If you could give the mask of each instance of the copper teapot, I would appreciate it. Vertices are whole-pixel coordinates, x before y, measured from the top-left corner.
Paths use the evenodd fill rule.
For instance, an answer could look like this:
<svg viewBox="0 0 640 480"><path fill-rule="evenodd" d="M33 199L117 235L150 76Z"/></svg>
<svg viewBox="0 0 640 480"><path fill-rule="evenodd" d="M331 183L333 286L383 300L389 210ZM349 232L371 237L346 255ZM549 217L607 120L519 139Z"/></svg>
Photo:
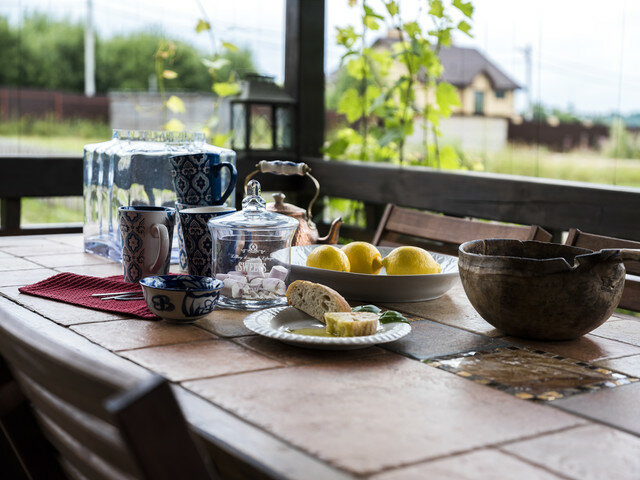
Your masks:
<svg viewBox="0 0 640 480"><path fill-rule="evenodd" d="M306 210L289 203L284 203L285 195L281 193L274 194L274 202L268 203L266 207L268 211L282 214L296 218L299 222L299 226L295 233L292 245L329 244L337 244L340 226L343 222L339 217L332 222L328 235L320 237L316 226L312 220L311 209L318 197L320 187L318 181L310 174L311 170L307 164L284 161L270 161L262 160L256 166L256 170L247 176L245 180L245 186L252 177L259 173L271 173L279 175L294 175L307 176L315 185L316 191Z"/></svg>

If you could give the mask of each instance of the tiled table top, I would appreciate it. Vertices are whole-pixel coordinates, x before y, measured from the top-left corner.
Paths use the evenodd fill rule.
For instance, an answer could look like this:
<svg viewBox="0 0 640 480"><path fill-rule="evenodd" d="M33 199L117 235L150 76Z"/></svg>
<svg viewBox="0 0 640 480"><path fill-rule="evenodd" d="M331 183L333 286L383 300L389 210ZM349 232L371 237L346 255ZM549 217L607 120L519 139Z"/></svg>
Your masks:
<svg viewBox="0 0 640 480"><path fill-rule="evenodd" d="M0 308L20 308L26 317L36 317L66 331L128 365L157 372L173 381L187 418L202 432L209 432L272 475L283 478L371 478L375 479L506 478L543 479L572 478L640 478L640 382L632 381L640 375L640 318L617 314L586 337L572 342L529 342L507 337L483 321L472 308L459 284L442 298L429 302L387 305L416 317L411 335L390 345L343 352L304 350L254 335L241 324L247 312L219 310L191 326L177 326L161 321L147 321L99 312L21 294L17 288L63 271L99 276L119 274L121 266L81 252L81 236L0 237L0 295L16 303L0 302ZM580 387L570 395L546 396L548 386L560 391L568 385ZM586 389L594 381L600 386Z"/></svg>

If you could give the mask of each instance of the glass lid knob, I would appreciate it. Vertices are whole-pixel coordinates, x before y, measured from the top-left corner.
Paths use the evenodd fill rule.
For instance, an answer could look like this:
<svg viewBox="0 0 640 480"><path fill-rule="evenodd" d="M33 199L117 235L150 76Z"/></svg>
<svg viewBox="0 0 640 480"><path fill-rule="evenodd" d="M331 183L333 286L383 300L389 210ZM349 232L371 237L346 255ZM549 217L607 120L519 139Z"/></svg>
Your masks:
<svg viewBox="0 0 640 480"><path fill-rule="evenodd" d="M242 202L242 206L243 210L250 211L266 211L266 204L265 200L261 196L261 188L260 183L256 180L251 179L247 184L246 189L246 195Z"/></svg>

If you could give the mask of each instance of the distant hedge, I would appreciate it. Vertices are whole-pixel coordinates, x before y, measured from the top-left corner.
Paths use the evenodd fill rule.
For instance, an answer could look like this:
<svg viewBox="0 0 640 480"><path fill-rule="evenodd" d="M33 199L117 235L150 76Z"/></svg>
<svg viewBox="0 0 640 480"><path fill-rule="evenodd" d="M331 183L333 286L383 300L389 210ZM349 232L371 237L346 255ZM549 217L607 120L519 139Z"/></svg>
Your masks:
<svg viewBox="0 0 640 480"><path fill-rule="evenodd" d="M44 88L78 92L84 92L84 28L81 23L76 23L66 20L52 20L43 14L35 13L26 17L20 27L12 25L4 18L0 17L0 85ZM167 38L154 32L142 31L106 39L96 38L96 90L101 93L111 90L146 90L155 74L154 55L160 41ZM193 47L181 41L174 41L176 48L175 58L170 68L179 74L176 79L165 79L165 86L169 90L211 91L212 79L201 60L203 55ZM250 72L255 71L250 51L242 49L228 59L237 64L236 70Z"/></svg>

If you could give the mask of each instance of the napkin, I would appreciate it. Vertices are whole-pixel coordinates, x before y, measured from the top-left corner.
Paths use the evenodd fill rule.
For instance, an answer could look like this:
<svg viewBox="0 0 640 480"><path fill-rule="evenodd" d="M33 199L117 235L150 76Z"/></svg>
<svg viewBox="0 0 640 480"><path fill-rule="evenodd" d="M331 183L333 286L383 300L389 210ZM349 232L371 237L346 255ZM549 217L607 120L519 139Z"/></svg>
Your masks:
<svg viewBox="0 0 640 480"><path fill-rule="evenodd" d="M81 275L66 272L55 275L37 283L19 288L21 293L42 297L103 311L136 316L140 318L157 320L159 318L149 310L144 299L140 300L102 300L98 297L92 297L91 294L98 293L141 291L141 285L124 282L122 275L103 278Z"/></svg>

